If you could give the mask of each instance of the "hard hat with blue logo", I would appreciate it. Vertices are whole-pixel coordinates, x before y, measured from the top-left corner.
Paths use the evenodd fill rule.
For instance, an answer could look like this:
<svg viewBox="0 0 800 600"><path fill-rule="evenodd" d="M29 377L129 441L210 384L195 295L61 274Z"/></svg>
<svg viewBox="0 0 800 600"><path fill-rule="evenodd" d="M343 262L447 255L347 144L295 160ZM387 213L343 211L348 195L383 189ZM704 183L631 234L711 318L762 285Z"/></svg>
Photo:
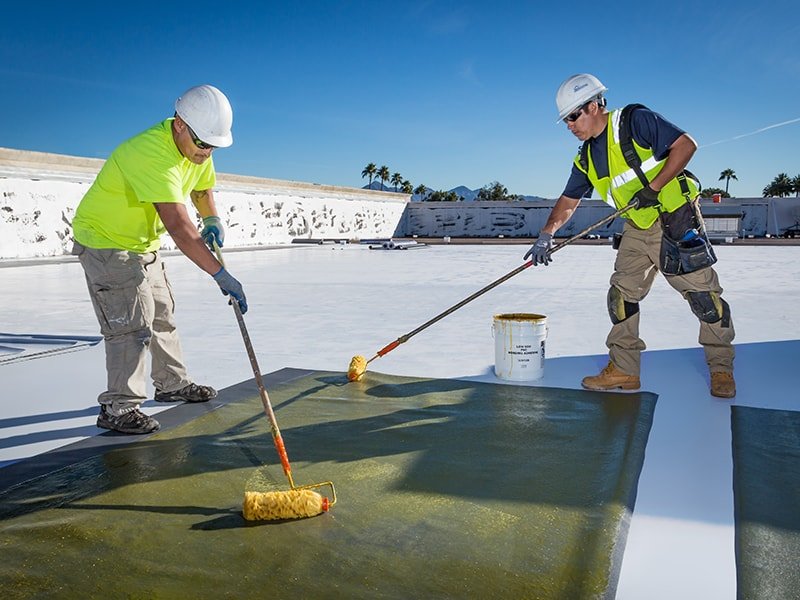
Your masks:
<svg viewBox="0 0 800 600"><path fill-rule="evenodd" d="M556 95L556 103L559 112L558 123L571 113L588 102L596 99L601 101L603 93L608 90L594 75L584 73L574 75L566 79L560 86Z"/></svg>

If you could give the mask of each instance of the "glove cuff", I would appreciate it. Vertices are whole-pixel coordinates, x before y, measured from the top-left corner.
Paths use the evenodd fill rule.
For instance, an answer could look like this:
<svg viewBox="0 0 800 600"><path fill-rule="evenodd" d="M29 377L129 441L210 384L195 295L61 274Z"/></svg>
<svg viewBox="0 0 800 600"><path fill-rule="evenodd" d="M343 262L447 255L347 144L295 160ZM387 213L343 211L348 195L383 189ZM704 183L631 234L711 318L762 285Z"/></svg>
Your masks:
<svg viewBox="0 0 800 600"><path fill-rule="evenodd" d="M650 197L654 199L658 199L659 193L652 189L652 188L649 184L643 188L642 191L644 195Z"/></svg>
<svg viewBox="0 0 800 600"><path fill-rule="evenodd" d="M221 267L219 271L211 276L218 282L220 277L221 278L225 272L225 268Z"/></svg>

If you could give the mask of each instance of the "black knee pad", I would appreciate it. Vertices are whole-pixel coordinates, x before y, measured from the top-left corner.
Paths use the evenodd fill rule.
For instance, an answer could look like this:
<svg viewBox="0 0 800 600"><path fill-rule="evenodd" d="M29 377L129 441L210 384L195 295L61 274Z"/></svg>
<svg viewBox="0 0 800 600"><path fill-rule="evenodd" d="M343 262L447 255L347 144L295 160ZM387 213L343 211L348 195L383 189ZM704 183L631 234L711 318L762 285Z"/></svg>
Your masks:
<svg viewBox="0 0 800 600"><path fill-rule="evenodd" d="M702 321L708 323L716 323L722 320L723 327L728 327L730 322L730 309L728 304L715 292L687 292L687 299L690 305L692 312Z"/></svg>
<svg viewBox="0 0 800 600"><path fill-rule="evenodd" d="M625 301L619 289L613 286L609 290L607 297L607 304L610 317L613 324L615 325L624 321L639 312L639 306L638 302L629 302Z"/></svg>

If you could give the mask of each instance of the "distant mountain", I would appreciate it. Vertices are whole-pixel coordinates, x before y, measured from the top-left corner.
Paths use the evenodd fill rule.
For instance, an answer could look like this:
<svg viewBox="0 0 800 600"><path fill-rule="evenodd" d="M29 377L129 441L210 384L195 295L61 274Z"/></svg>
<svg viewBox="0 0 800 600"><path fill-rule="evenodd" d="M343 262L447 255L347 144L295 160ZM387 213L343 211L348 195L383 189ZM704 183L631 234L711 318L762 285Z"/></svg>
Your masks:
<svg viewBox="0 0 800 600"><path fill-rule="evenodd" d="M464 201L473 201L477 197L479 190L472 190L465 186L461 185L456 187L449 191L455 192L456 194L464 199Z"/></svg>
<svg viewBox="0 0 800 600"><path fill-rule="evenodd" d="M381 181L376 179L371 182L373 183L366 185L362 186L362 189L369 189L381 191L389 191L394 192L394 186L387 186L382 184Z"/></svg>
<svg viewBox="0 0 800 600"><path fill-rule="evenodd" d="M462 198L466 202L475 201L479 193L481 188L473 190L465 186L461 185L446 191L451 191ZM391 192L395 191L393 186L382 185L380 180L373 180L372 184L362 186L362 189L368 189ZM523 200L538 201L545 200L545 198L531 195L523 195ZM411 196L411 201L423 201L423 196L415 194ZM430 187L428 191L433 191Z"/></svg>

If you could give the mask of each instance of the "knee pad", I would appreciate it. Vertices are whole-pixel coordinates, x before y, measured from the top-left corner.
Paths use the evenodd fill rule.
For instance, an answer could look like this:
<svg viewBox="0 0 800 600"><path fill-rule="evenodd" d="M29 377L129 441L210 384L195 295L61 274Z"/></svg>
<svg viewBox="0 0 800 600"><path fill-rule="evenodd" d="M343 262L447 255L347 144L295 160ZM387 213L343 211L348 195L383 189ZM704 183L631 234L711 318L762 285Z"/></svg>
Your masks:
<svg viewBox="0 0 800 600"><path fill-rule="evenodd" d="M613 286L609 290L607 297L607 302L609 314L612 322L615 325L624 321L639 312L639 306L638 302L629 302L625 301L619 289Z"/></svg>
<svg viewBox="0 0 800 600"><path fill-rule="evenodd" d="M697 316L700 321L708 323L716 323L721 320L724 327L729 326L730 318L730 309L728 304L715 292L687 292L687 299L690 305L692 312Z"/></svg>

